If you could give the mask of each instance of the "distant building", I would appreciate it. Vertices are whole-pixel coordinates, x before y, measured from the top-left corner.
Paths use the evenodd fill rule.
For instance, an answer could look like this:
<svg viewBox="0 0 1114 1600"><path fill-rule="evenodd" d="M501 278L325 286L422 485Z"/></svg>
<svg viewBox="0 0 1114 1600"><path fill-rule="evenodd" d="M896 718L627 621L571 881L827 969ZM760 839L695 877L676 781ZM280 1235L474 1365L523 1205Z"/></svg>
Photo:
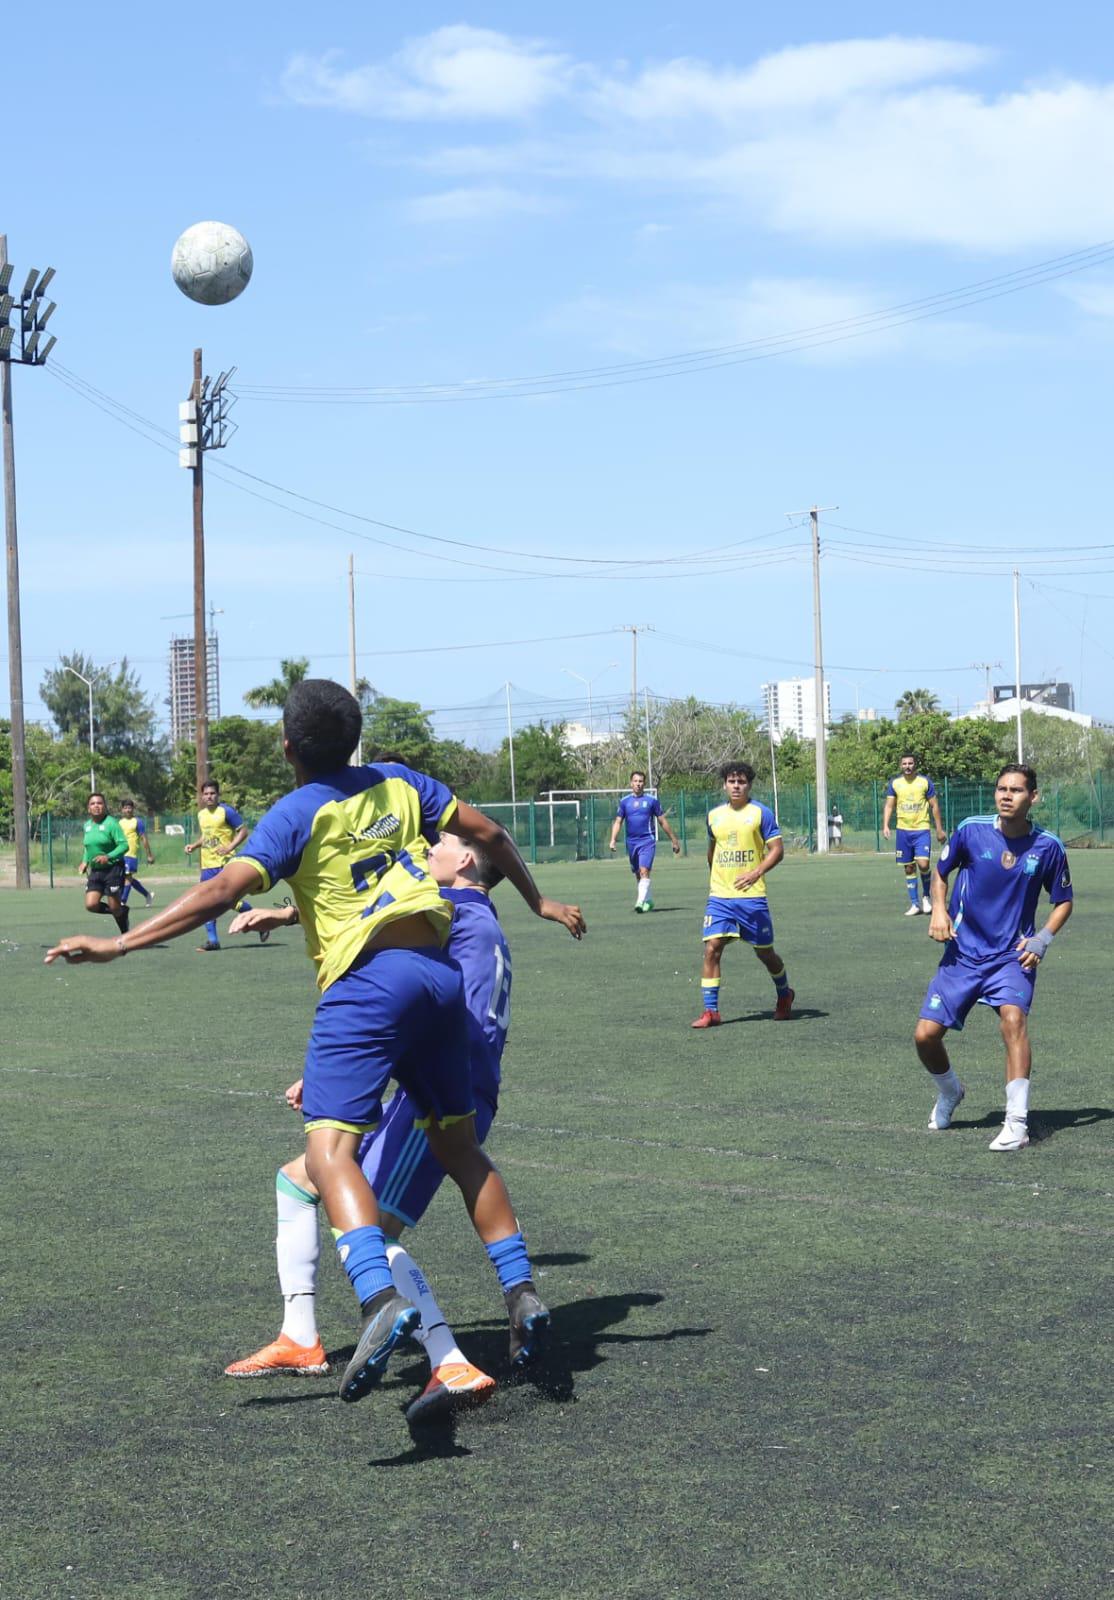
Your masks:
<svg viewBox="0 0 1114 1600"><path fill-rule="evenodd" d="M1095 719L1089 715L1055 704L1022 697L1020 703L1022 713L1032 713L1072 723L1081 727L1089 728L1095 725ZM1016 717L1019 703L1015 695L1007 699L994 700L989 706L985 701L977 703L969 715L974 718L985 718L1004 723L1012 722Z"/></svg>
<svg viewBox="0 0 1114 1600"><path fill-rule="evenodd" d="M1020 688L1022 701L1034 703L1028 709L1035 709L1039 706L1052 706L1067 711L1075 711L1074 689L1070 682L1060 681L1049 681L1036 683L1021 683ZM993 704L1016 699L1017 685L1012 683L994 685L992 691Z"/></svg>
<svg viewBox="0 0 1114 1600"><path fill-rule="evenodd" d="M564 724L564 740L568 748L575 750L590 745L607 744L611 737L610 728L597 726L590 730L586 724L574 721Z"/></svg>
<svg viewBox="0 0 1114 1600"><path fill-rule="evenodd" d="M186 637L173 636L170 642L169 672L171 743L174 747L195 739L196 695L194 664L194 640L192 635ZM220 717L220 685L218 636L215 631L208 635L206 651L208 716L211 721Z"/></svg>
<svg viewBox="0 0 1114 1600"><path fill-rule="evenodd" d="M816 711L815 678L797 678L762 684L767 725L776 743L787 733L793 733L800 739L815 740L817 724ZM824 681L824 726L829 727L831 723L831 685Z"/></svg>

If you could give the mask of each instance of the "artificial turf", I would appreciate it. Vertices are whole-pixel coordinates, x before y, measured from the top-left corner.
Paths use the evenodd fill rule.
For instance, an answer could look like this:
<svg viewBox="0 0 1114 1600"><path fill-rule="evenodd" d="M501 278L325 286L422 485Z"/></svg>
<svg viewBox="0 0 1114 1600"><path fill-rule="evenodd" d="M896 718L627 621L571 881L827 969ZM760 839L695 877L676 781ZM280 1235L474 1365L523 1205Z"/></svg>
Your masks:
<svg viewBox="0 0 1114 1600"><path fill-rule="evenodd" d="M624 864L540 868L544 892L581 901L591 929L583 947L530 917L504 886L497 898L514 954L514 1010L502 1108L489 1144L508 1180L554 1314L553 1352L541 1372L445 1429L411 1435L400 1412L426 1376L417 1354L396 1358L382 1389L354 1408L339 1403L332 1380L225 1381L220 1368L274 1335L279 1321L273 1271L273 1171L297 1149L299 1128L279 1094L298 1070L314 995L296 931L198 956L192 937L101 970L41 966L43 947L59 934L90 929L78 886L0 895L0 969L6 1026L0 1340L4 1474L0 1595L14 1600L472 1596L921 1600L1098 1596L1111 1584L1108 1375L1102 1376L1112 1218L1107 966L1114 921L1114 858L1091 851L1073 855L1079 910L1041 972L1035 1011L1034 1145L1015 1156L987 1152L1002 1109L1001 1051L992 1014L975 1015L953 1052L969 1093L949 1134L925 1132L932 1094L910 1048L911 1027L935 959L924 918L906 920L899 872L880 858L789 859L770 880L776 935L799 1000L793 1021L772 1023L773 985L747 950L726 952L722 1005L730 1026L696 1034L704 864L658 858L653 915L637 917ZM497 1285L450 1184L410 1241L470 1355L505 1380L506 1337ZM324 1246L319 1311L331 1353L351 1346L355 1303Z"/></svg>

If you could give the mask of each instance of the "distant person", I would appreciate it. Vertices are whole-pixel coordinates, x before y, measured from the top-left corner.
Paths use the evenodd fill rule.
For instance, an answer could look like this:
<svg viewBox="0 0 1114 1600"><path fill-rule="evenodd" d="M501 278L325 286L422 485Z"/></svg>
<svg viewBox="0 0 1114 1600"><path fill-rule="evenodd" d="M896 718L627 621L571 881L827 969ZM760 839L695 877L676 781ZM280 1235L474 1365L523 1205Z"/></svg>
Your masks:
<svg viewBox="0 0 1114 1600"><path fill-rule="evenodd" d="M909 752L900 758L900 774L892 779L887 787L882 830L885 840L891 839L890 825L896 810L897 820L896 860L904 869L909 905L905 915L910 917L931 912L931 888L929 811L930 807L938 842L943 845L948 838L941 819L939 803L932 780L917 771L917 758Z"/></svg>
<svg viewBox="0 0 1114 1600"><path fill-rule="evenodd" d="M710 882L704 922L704 947L702 989L704 1012L691 1026L700 1030L720 1025L719 995L722 953L728 941L738 939L750 945L773 979L776 993L775 1020L789 1019L796 994L789 986L785 964L775 950L764 876L781 862L785 850L776 818L766 806L749 799L755 769L744 761L730 761L720 769L727 800L707 815Z"/></svg>
<svg viewBox="0 0 1114 1600"><path fill-rule="evenodd" d="M655 817L670 839L674 855L680 854L681 846L665 816L658 797L645 794L646 774L636 768L630 775L630 793L620 799L609 842L609 850L614 853L620 828L625 825L628 858L637 882L635 911L641 913L652 912L654 908L651 892L651 875L656 852Z"/></svg>
<svg viewBox="0 0 1114 1600"><path fill-rule="evenodd" d="M1073 893L1067 857L1061 840L1030 820L1029 812L1039 797L1036 773L1027 765L1011 764L1000 769L995 788L996 815L963 820L939 858L933 878L930 937L948 946L925 995L915 1034L916 1054L932 1077L937 1097L928 1123L931 1132L947 1129L966 1091L951 1066L943 1040L948 1029L961 1030L971 1008L980 1001L997 1011L1006 1054L1006 1107L1004 1125L989 1145L990 1151L1017 1151L1029 1144L1028 1119L1032 1056L1027 1021L1035 987L1036 969L1073 911ZM1052 909L1042 930L1035 932L1035 917L1042 890L1048 893ZM948 905L945 879L958 867L960 873Z"/></svg>
<svg viewBox="0 0 1114 1600"><path fill-rule="evenodd" d="M99 792L93 792L89 797L83 833L83 852L78 871L85 876L85 908L92 914L112 914L121 933L128 931L129 913L123 898L125 871L124 863L128 848L127 839L118 821L109 815L105 796Z"/></svg>
<svg viewBox="0 0 1114 1600"><path fill-rule="evenodd" d="M830 849L842 846L843 830L843 819L837 805L833 803L828 819L828 836Z"/></svg>
<svg viewBox="0 0 1114 1600"><path fill-rule="evenodd" d="M248 829L239 813L231 806L221 802L219 784L214 780L208 780L201 787L201 806L197 814L199 838L184 848L187 855L201 850L200 882L205 882L218 875L248 836ZM205 924L206 944L197 948L201 954L220 951L217 922L215 918ZM270 936L269 929L260 929L259 933L260 943L266 943ZM244 899L236 907L237 911L252 910L251 903Z"/></svg>
<svg viewBox="0 0 1114 1600"><path fill-rule="evenodd" d="M144 847L148 864L153 865L154 861L144 819L135 816L135 801L128 798L121 800L120 826L128 842L128 852L124 859L125 879L121 897L123 903L128 904L132 887L139 891L148 905L153 904L154 896L138 879L137 872L140 840Z"/></svg>

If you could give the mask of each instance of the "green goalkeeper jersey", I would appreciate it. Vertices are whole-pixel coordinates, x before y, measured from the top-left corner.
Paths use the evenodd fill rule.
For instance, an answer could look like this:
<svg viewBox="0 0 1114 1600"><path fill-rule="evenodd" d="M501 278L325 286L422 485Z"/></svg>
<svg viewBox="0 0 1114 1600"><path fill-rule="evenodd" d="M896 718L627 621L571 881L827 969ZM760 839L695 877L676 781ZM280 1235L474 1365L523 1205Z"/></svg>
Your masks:
<svg viewBox="0 0 1114 1600"><path fill-rule="evenodd" d="M98 822L91 818L86 819L84 826L82 862L90 866L97 856L106 856L110 865L123 858L128 853L127 840L117 820L109 815Z"/></svg>

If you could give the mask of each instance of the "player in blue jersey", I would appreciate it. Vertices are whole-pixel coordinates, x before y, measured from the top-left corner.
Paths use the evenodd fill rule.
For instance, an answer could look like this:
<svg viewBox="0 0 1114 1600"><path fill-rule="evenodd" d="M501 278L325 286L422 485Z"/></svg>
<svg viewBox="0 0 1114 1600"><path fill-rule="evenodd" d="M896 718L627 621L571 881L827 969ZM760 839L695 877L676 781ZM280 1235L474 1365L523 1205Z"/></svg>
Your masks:
<svg viewBox="0 0 1114 1600"><path fill-rule="evenodd" d="M361 1166L378 1199L393 1279L399 1292L416 1303L422 1319L415 1335L428 1355L432 1374L424 1390L406 1411L409 1422L427 1422L489 1399L495 1381L469 1361L457 1344L421 1270L397 1241L405 1228L419 1222L446 1176L421 1129L415 1126L416 1109L406 1090L399 1090L386 1108L382 1124L360 1147ZM489 895L503 876L475 842L445 833L429 853L429 870L455 909L446 951L461 966L469 1016L471 1077L477 1099L476 1133L482 1144L496 1115L503 1051L510 1019L511 955ZM285 1314L278 1339L224 1369L227 1376L254 1378L275 1374L314 1375L329 1370L316 1325L315 1294L319 1253L318 1198L301 1156L280 1169L276 1181L276 1258ZM234 919L230 932L282 926L297 920L296 908L257 908ZM300 1080L286 1092L295 1107L302 1093Z"/></svg>
<svg viewBox="0 0 1114 1600"><path fill-rule="evenodd" d="M933 1078L936 1097L928 1128L933 1131L946 1130L966 1090L952 1069L943 1040L948 1029L961 1029L971 1008L980 1001L996 1009L1006 1052L1006 1109L1004 1125L988 1147L994 1151L1015 1151L1027 1146L1031 1051L1027 1019L1034 992L1037 967L1072 913L1073 893L1065 848L1058 838L1032 821L1029 813L1039 797L1033 768L1015 763L1002 768L996 779L995 816L969 818L962 822L939 857L933 879L930 936L948 947L929 986L914 1036L918 1056ZM1036 933L1035 917L1042 890L1048 893L1052 908L1043 928ZM949 903L945 883L954 870L958 873Z"/></svg>
<svg viewBox="0 0 1114 1600"><path fill-rule="evenodd" d="M392 1077L420 1107L430 1148L457 1185L504 1290L510 1325L510 1359L516 1361L543 1341L550 1317L536 1292L527 1251L504 1182L476 1139L467 1011L460 968L443 951L453 914L426 867L429 846L441 829L475 839L539 917L562 924L578 940L586 930L579 908L543 898L505 828L460 801L435 779L400 765L353 767L348 764L362 731L362 715L357 700L334 682L307 679L292 688L284 709L283 747L298 786L263 815L242 855L131 934L113 939L68 938L47 951L46 961L103 962L192 930L245 897L285 878L291 888L321 991L307 1050L302 1108L307 1138L307 1170L338 1236L338 1252L361 1305L362 1326L353 1357L340 1380L341 1398L357 1401L379 1381L393 1348L420 1323L419 1312L394 1288L375 1196L357 1160L361 1138L379 1125L384 1089Z"/></svg>
<svg viewBox="0 0 1114 1600"><path fill-rule="evenodd" d="M641 913L652 912L651 877L656 848L655 819L659 821L671 842L674 855L680 854L681 846L665 816L658 797L645 794L646 774L636 768L630 775L631 793L620 799L609 842L609 850L614 853L620 828L625 825L628 858L637 882L635 911Z"/></svg>

